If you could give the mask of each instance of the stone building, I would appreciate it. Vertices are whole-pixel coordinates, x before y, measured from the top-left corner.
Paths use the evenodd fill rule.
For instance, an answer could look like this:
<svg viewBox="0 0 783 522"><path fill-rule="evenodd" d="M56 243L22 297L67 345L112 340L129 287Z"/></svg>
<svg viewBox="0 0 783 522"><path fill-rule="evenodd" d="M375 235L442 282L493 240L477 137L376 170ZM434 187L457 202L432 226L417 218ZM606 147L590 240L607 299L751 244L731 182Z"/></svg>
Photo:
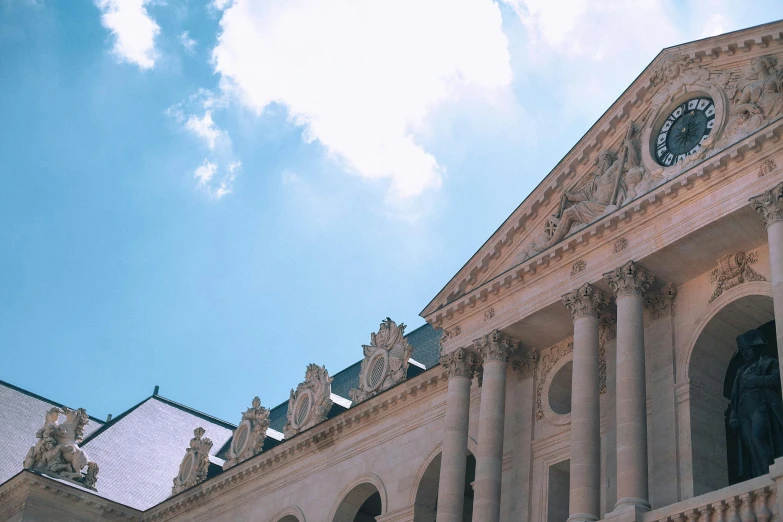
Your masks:
<svg viewBox="0 0 783 522"><path fill-rule="evenodd" d="M413 521L519 521L767 522L780 520L783 472L779 443L780 379L776 360L783 327L783 21L665 49L421 312L428 324L408 334L391 319L383 321L357 364L331 377L324 367L312 364L287 402L268 411L255 400L235 426L155 395L113 420L101 422L13 386L0 384L0 412L5 430L0 442L0 520L183 520L288 522ZM768 446L771 453L758 473L742 463ZM751 364L734 340L740 335L753 348ZM67 440L61 434L70 421L84 432Z"/></svg>

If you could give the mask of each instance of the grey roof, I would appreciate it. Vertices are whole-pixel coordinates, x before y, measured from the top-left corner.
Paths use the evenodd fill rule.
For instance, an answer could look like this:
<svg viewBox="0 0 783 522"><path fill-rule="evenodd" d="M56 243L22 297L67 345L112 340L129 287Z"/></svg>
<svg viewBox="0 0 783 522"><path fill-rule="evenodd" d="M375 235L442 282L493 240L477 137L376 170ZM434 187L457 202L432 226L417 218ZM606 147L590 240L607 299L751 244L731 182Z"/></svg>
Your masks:
<svg viewBox="0 0 783 522"><path fill-rule="evenodd" d="M422 364L428 369L439 364L440 352L440 341L442 334L442 330L436 330L430 324L427 323L409 333L406 338L413 348L412 358Z"/></svg>
<svg viewBox="0 0 783 522"><path fill-rule="evenodd" d="M4 427L3 434L0 438L0 483L4 482L22 470L25 456L30 447L36 443L36 432L43 426L46 412L53 407L62 407L63 405L49 400L0 380L0 424ZM99 420L91 417L89 422L85 427L85 437L96 431L103 423Z"/></svg>
<svg viewBox="0 0 783 522"><path fill-rule="evenodd" d="M211 454L215 455L230 437L235 426L183 406L159 396L153 396L118 417L85 441L82 447L99 466L97 489L100 496L142 510L152 507L170 496L173 479L176 475L195 428L202 427L206 430L205 436L213 441Z"/></svg>

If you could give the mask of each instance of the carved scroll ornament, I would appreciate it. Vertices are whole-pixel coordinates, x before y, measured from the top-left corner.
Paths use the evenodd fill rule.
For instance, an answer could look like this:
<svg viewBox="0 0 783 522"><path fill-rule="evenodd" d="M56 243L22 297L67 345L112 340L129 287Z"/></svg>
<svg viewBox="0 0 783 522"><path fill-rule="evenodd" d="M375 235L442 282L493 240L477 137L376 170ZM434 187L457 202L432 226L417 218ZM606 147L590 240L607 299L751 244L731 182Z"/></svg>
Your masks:
<svg viewBox="0 0 783 522"><path fill-rule="evenodd" d="M23 462L24 468L33 470L44 474L74 482L84 487L94 490L97 482L98 464L90 461L87 455L77 444L83 439L84 428L89 422L89 418L85 410L81 408L76 410L65 407L60 408L54 407L47 412L43 427L37 431L36 436L38 440L34 446L30 448ZM65 421L59 422L60 415L65 415Z"/></svg>
<svg viewBox="0 0 783 522"><path fill-rule="evenodd" d="M284 427L284 437L289 438L325 420L333 404L331 397L331 380L325 367L314 364L309 364L306 371L305 381L299 384L295 390L291 389L287 413L287 421Z"/></svg>
<svg viewBox="0 0 783 522"><path fill-rule="evenodd" d="M380 325L378 332L371 334L371 345L363 345L364 356L359 376L359 388L353 389L349 392L352 401L361 402L381 392L402 381L406 378L410 358L413 348L404 337L405 324L398 325L388 317Z"/></svg>
<svg viewBox="0 0 783 522"><path fill-rule="evenodd" d="M228 454L228 458L224 464L223 468L228 469L262 452L267 430L270 424L269 418L270 410L261 406L259 397L255 397L250 408L243 413L241 422L234 432Z"/></svg>
<svg viewBox="0 0 783 522"><path fill-rule="evenodd" d="M209 469L209 453L214 443L208 438L202 438L205 433L204 429L200 427L194 430L194 438L191 439L185 455L180 465L178 474L173 480L172 495L175 495L200 483L206 480Z"/></svg>

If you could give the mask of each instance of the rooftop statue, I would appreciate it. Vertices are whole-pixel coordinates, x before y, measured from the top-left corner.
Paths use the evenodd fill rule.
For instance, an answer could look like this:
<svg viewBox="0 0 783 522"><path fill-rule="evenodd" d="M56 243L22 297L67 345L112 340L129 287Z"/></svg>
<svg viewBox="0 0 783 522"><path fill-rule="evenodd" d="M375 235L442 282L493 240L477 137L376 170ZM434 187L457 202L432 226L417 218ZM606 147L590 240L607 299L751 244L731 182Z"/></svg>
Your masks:
<svg viewBox="0 0 783 522"><path fill-rule="evenodd" d="M349 391L352 402L361 402L379 393L400 382L406 378L409 361L413 348L404 337L405 324L398 325L388 317L380 325L378 332L371 334L371 345L363 345L364 358L362 362L359 378L359 387Z"/></svg>
<svg viewBox="0 0 783 522"><path fill-rule="evenodd" d="M775 457L783 456L783 401L781 397L781 386L779 366L777 359L763 355L762 349L768 342L758 330L751 330L737 337L737 350L744 362L737 372L732 389L729 422L730 428L739 432L739 445L737 453L737 468L740 479L745 480L766 474Z"/></svg>
<svg viewBox="0 0 783 522"><path fill-rule="evenodd" d="M43 427L37 431L36 436L38 440L34 446L30 448L23 462L24 468L39 472L53 477L75 482L84 487L94 490L97 481L98 465L94 462L90 462L87 455L77 444L83 437L83 430L90 420L84 409L73 410L66 407L54 407L47 412ZM60 415L65 415L65 420L59 423Z"/></svg>

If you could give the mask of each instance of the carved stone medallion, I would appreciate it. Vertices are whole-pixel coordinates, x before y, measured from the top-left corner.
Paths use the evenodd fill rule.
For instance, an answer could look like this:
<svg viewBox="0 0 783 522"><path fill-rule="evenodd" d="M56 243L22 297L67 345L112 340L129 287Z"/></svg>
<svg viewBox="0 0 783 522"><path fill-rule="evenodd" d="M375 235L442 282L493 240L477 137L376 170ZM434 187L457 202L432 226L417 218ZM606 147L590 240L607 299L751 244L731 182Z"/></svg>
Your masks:
<svg viewBox="0 0 783 522"><path fill-rule="evenodd" d="M324 366L319 366L311 363L307 368L305 381L299 384L295 390L291 389L287 413L287 421L284 427L284 437L289 438L325 420L333 404L331 398L331 384L332 380Z"/></svg>
<svg viewBox="0 0 783 522"><path fill-rule="evenodd" d="M224 464L223 468L227 469L262 452L267 430L270 423L269 418L270 410L261 406L259 397L255 397L252 402L252 406L243 413L241 422L234 432L228 454L228 458Z"/></svg>
<svg viewBox="0 0 783 522"><path fill-rule="evenodd" d="M750 265L757 263L758 257L756 253L747 253L740 252L723 255L718 261L718 267L710 273L710 281L716 284L716 287L708 302L710 303L719 297L724 291L734 287L745 282L758 281L765 281L765 278L753 270Z"/></svg>
<svg viewBox="0 0 783 522"><path fill-rule="evenodd" d="M350 390L349 394L353 402L361 402L377 394L402 381L406 378L409 361L413 348L404 337L405 324L398 325L388 317L380 325L379 332L371 334L371 345L363 345L364 355L359 376L359 388Z"/></svg>
<svg viewBox="0 0 783 522"><path fill-rule="evenodd" d="M194 438L191 439L185 455L180 465L178 474L173 480L172 495L175 495L200 483L206 480L209 469L209 453L213 445L212 441L208 438L202 438L205 433L204 429L200 427L194 430Z"/></svg>

